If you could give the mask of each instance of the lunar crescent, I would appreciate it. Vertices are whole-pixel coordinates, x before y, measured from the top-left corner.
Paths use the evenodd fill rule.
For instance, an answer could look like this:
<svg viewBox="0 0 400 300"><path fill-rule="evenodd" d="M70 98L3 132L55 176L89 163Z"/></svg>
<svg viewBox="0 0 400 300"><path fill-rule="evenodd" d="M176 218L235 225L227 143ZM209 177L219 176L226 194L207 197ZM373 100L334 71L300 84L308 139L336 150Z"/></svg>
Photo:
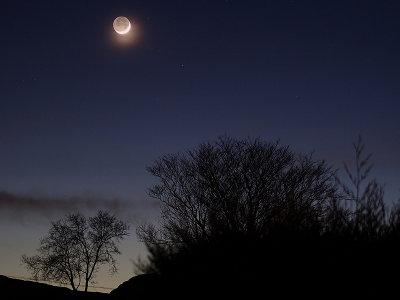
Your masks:
<svg viewBox="0 0 400 300"><path fill-rule="evenodd" d="M131 29L131 24L129 20L125 17L121 17L123 16L116 18L113 23L114 30L119 34L123 35L128 33Z"/></svg>

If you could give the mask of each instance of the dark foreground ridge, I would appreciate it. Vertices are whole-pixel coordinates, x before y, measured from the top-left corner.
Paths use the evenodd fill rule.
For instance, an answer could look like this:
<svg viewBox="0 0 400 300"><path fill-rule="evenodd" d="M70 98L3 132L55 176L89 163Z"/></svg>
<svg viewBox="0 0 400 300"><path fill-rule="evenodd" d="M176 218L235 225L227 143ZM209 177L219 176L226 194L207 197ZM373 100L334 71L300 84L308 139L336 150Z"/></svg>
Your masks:
<svg viewBox="0 0 400 300"><path fill-rule="evenodd" d="M234 278L228 274L212 274L202 277L198 276L190 277L176 274L169 276L154 274L144 274L133 277L120 285L109 293L89 292L73 291L67 288L54 286L36 282L14 279L0 275L0 287L3 293L17 299L53 299L57 300L72 299L199 299L218 297L234 299L280 299L304 297L308 299L316 299L320 297L324 299L332 299L343 298L350 299L387 297L394 294L396 285L394 281L386 281L390 276L388 267L386 276L380 280L368 280L352 277L354 273L354 266L349 265L340 272L327 276L323 272L311 280L306 271L286 273L284 265L280 273L276 273L272 276L248 277L244 273L242 278ZM375 270L370 270L369 275L373 275ZM296 281L291 277L296 276Z"/></svg>
<svg viewBox="0 0 400 300"><path fill-rule="evenodd" d="M103 299L109 295L107 294L96 292L89 292L87 293L79 291L77 292L67 288L63 287L59 287L37 282L15 279L0 275L0 287L2 295L6 295L10 298L17 299L41 299L39 300L48 299L60 300L75 299Z"/></svg>

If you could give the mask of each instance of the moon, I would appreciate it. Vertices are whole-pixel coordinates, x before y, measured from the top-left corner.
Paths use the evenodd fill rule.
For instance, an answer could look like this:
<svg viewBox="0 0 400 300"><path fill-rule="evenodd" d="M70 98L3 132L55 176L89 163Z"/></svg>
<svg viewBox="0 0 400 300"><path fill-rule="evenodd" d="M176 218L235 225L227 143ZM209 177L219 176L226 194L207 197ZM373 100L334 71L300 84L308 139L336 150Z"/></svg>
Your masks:
<svg viewBox="0 0 400 300"><path fill-rule="evenodd" d="M127 18L123 16L120 16L116 18L113 23L113 27L116 32L121 35L127 34L131 29L131 24L128 18Z"/></svg>

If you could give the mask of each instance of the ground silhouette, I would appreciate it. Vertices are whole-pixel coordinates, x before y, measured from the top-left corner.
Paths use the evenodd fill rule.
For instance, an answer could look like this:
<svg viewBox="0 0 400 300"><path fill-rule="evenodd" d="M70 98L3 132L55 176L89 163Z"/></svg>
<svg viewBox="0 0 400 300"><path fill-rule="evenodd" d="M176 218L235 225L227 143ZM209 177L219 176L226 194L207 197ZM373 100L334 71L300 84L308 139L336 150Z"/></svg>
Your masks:
<svg viewBox="0 0 400 300"><path fill-rule="evenodd" d="M2 295L6 295L10 298L19 299L37 299L44 300L49 299L58 300L81 299L105 299L108 295L108 294L96 292L90 292L74 291L68 288L64 287L55 286L37 282L25 280L15 279L0 275L0 287Z"/></svg>

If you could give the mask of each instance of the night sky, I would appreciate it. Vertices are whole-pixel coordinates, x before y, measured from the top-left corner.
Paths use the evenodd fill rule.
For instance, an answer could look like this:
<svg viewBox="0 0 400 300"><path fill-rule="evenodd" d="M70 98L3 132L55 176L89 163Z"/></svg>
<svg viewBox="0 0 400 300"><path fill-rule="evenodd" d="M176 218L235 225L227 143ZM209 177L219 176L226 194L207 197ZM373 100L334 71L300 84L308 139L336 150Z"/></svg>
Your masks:
<svg viewBox="0 0 400 300"><path fill-rule="evenodd" d="M154 181L145 168L162 155L192 149L202 142L224 135L240 138L261 138L268 141L277 139L299 152L314 152L316 157L325 159L336 168L344 161L352 162L352 144L361 134L375 164L373 175L386 185L388 204L400 197L400 120L400 2L383 0L303 1L178 0L108 1L27 1L5 0L0 5L0 190L23 197L44 197L66 201L72 197L115 198L129 203L132 214L126 214L137 223L160 213L145 193ZM0 275L29 276L18 260L22 254L33 254L41 237L48 231L49 220L56 215L48 211L48 201L38 205L39 209L17 204L7 204L0 199L2 214L0 233ZM99 285L114 287L133 276L131 259L142 253L143 247L136 242L133 224L132 234L123 245L120 260L120 274L113 278L99 277ZM128 38L119 37L112 28L113 19L121 15L130 18L134 29Z"/></svg>

